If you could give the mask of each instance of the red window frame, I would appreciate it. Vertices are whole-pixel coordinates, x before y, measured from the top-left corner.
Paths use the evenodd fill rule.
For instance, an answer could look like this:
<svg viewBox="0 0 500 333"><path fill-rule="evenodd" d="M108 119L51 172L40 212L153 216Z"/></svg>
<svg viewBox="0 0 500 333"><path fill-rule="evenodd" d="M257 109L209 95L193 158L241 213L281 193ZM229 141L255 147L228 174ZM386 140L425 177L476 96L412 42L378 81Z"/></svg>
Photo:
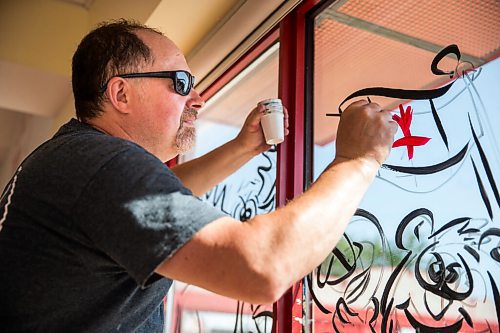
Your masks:
<svg viewBox="0 0 500 333"><path fill-rule="evenodd" d="M267 49L273 44L279 40L280 44L279 59L278 97L281 98L289 113L289 123L290 133L284 142L278 146L276 187L277 207L284 205L304 191L305 181L305 150L306 128L305 120L306 92L306 32L306 22L308 15L321 1L317 0L305 0L288 14L283 20L261 39L200 94L205 101L209 99ZM300 280L290 288L273 306L274 319L273 324L273 332L279 333L302 332L302 314L303 284Z"/></svg>

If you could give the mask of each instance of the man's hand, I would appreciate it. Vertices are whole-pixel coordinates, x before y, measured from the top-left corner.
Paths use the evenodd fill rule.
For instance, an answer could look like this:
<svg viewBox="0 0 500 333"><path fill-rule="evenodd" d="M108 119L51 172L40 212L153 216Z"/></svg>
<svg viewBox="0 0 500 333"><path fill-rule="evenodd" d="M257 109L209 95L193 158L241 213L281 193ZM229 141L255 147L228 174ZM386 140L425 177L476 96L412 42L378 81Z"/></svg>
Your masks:
<svg viewBox="0 0 500 333"><path fill-rule="evenodd" d="M262 105L259 105L253 109L247 117L243 126L235 141L245 149L255 155L257 155L268 150L271 147L265 141L264 135L260 123L262 116L264 115L265 109ZM284 131L285 137L289 132L288 110L284 107Z"/></svg>
<svg viewBox="0 0 500 333"><path fill-rule="evenodd" d="M357 159L363 161L377 162L377 168L385 161L389 154L391 146L394 140L394 136L399 126L393 120L390 112L382 109L378 104L361 100L351 104L343 113L341 117L337 134L336 149L336 160L349 159Z"/></svg>

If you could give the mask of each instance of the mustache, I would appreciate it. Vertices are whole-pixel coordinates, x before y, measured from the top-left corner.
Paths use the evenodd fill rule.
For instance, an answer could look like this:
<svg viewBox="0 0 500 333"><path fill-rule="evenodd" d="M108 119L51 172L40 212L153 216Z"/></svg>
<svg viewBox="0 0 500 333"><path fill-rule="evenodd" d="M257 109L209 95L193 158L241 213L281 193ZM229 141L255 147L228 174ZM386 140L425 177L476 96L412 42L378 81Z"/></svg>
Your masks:
<svg viewBox="0 0 500 333"><path fill-rule="evenodd" d="M193 108L189 108L182 112L181 119L184 119L193 117L197 118L198 114L198 112L197 110Z"/></svg>
<svg viewBox="0 0 500 333"><path fill-rule="evenodd" d="M192 108L187 108L189 109L186 109L182 112L180 120L179 129L182 129L184 126L184 121L190 119L194 118L196 120L198 115L198 111L196 109Z"/></svg>

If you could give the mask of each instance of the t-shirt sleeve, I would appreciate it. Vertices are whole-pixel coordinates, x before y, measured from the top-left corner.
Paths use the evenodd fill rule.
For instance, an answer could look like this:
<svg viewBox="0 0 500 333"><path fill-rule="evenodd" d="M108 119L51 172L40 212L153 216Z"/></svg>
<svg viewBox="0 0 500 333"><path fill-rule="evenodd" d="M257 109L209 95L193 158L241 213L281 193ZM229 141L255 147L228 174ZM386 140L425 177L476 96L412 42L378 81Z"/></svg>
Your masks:
<svg viewBox="0 0 500 333"><path fill-rule="evenodd" d="M169 258L186 243L205 225L225 215L214 207L194 196L166 166L154 156L136 149L131 149L115 156L102 167L89 182L75 205L74 214L75 227L85 234L98 250L102 251L114 261L126 270L139 285L146 286L155 275L154 271L164 260Z"/></svg>

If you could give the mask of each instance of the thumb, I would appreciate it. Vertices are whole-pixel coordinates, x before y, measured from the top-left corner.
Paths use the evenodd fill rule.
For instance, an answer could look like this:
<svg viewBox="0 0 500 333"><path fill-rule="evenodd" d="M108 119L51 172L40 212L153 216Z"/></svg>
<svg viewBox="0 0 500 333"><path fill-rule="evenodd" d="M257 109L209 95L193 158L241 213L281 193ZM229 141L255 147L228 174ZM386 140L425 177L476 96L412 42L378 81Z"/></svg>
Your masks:
<svg viewBox="0 0 500 333"><path fill-rule="evenodd" d="M255 126L260 125L260 122L263 115L264 115L265 107L261 105L258 105L258 106L254 108L248 116L246 121L247 125L251 126Z"/></svg>

